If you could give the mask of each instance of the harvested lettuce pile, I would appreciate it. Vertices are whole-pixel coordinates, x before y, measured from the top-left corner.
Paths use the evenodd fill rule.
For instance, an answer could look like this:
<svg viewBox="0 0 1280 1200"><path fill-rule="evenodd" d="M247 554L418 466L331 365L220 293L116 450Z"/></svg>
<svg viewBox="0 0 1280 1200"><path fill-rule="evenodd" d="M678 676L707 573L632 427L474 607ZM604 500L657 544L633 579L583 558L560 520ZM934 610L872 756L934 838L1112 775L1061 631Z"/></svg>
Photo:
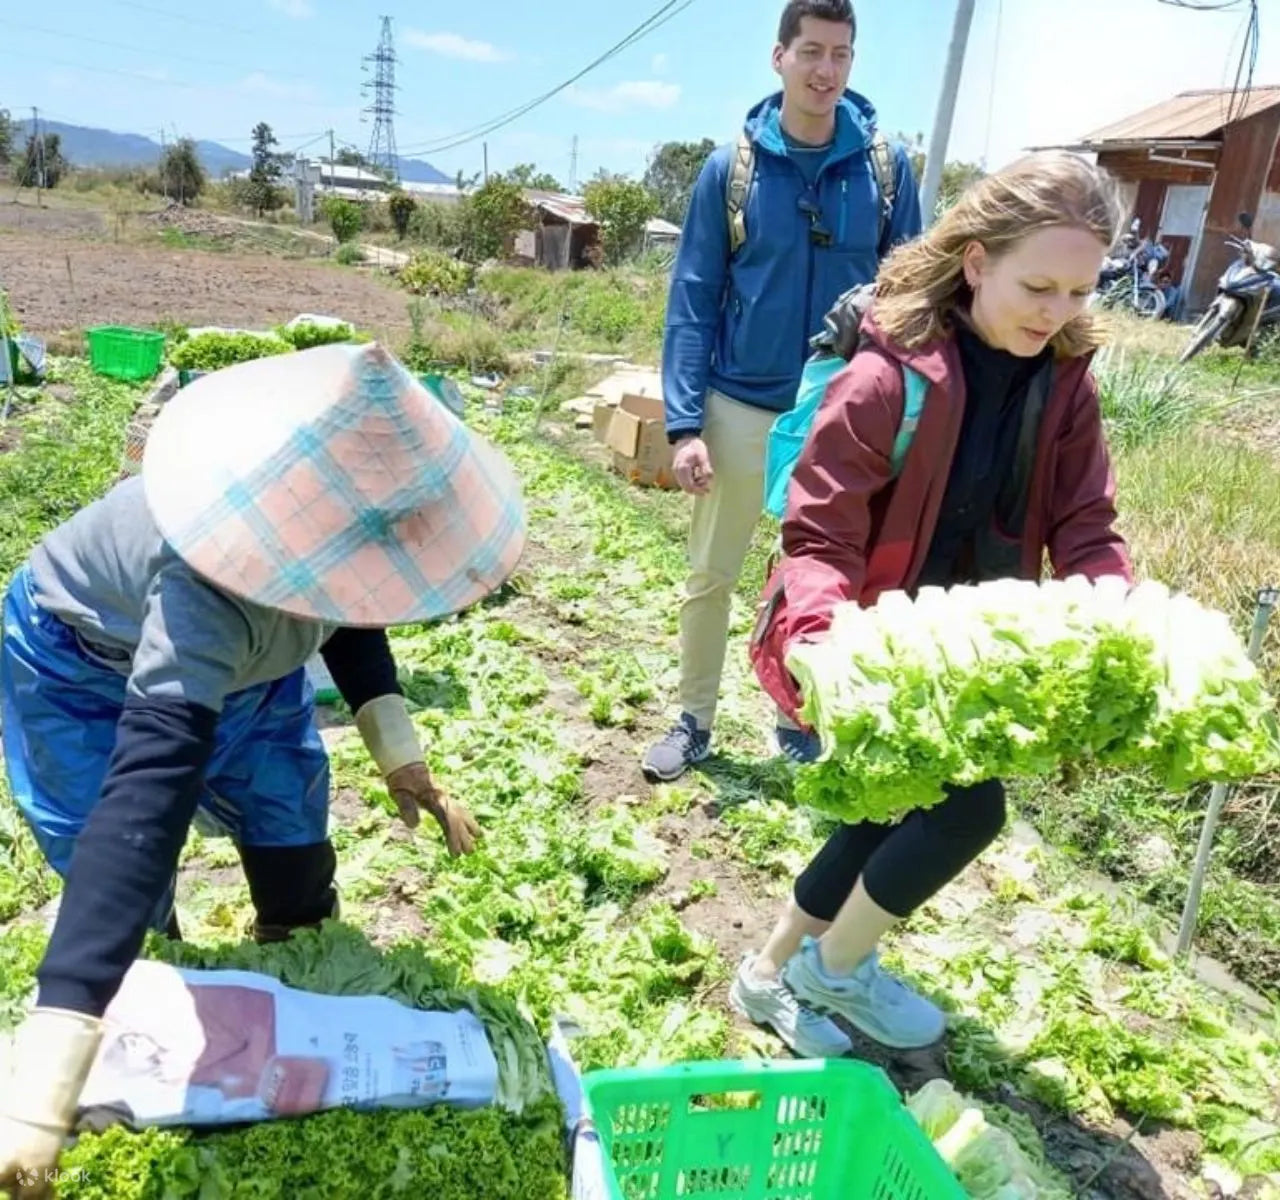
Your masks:
<svg viewBox="0 0 1280 1200"><path fill-rule="evenodd" d="M826 637L792 647L787 660L805 699L803 716L822 736L824 756L798 774L797 799L848 821L890 821L943 800L943 784L1053 773L1068 764L1089 761L1150 769L1163 785L1175 791L1198 781L1242 779L1280 766L1274 703L1225 615L1151 581L1129 590L1120 578L999 582L947 589L922 587L914 601L902 592L885 593L871 609L851 603L838 606Z"/></svg>
<svg viewBox="0 0 1280 1200"><path fill-rule="evenodd" d="M1004 1114L999 1125L993 1122L996 1110L983 1108L942 1079L931 1080L906 1103L909 1110L972 1200L1071 1200L1072 1192L1066 1180L1046 1164L1038 1136L1028 1122L1019 1127L1010 1114Z"/></svg>
<svg viewBox="0 0 1280 1200"><path fill-rule="evenodd" d="M381 952L351 928L329 923L322 932L300 931L288 943L264 946L245 944L204 947L153 939L148 953L180 967L241 969L273 975L290 986L330 994L380 994L423 1009L455 1011L467 1006L483 1021L500 1066L497 1104L468 1112L442 1105L420 1110L360 1113L339 1109L295 1120L265 1122L232 1132L198 1133L187 1130L149 1130L136 1134L119 1127L84 1137L59 1160L61 1200L276 1200L332 1200L339 1197L430 1196L437 1200L565 1200L567 1171L562 1106L555 1092L545 1048L537 1030L501 994L479 986L467 987L409 943ZM32 966L40 948L32 941Z"/></svg>

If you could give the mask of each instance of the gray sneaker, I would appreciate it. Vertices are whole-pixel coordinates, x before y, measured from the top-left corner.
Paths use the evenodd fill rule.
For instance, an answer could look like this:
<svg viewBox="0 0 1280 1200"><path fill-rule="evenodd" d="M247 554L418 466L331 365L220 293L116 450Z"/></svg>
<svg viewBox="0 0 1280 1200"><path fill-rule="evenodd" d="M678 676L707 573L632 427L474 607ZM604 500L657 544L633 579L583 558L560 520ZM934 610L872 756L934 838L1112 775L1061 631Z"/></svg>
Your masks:
<svg viewBox="0 0 1280 1200"><path fill-rule="evenodd" d="M946 1026L945 1016L936 1006L880 967L878 956L873 952L848 976L831 976L823 966L817 941L807 937L801 949L784 968L783 977L798 999L819 1011L843 1017L856 1028L883 1045L898 1049L914 1049L932 1045L943 1036Z"/></svg>
<svg viewBox="0 0 1280 1200"><path fill-rule="evenodd" d="M830 1020L801 1005L787 986L780 980L760 980L752 971L756 956L748 955L743 959L729 993L731 1007L754 1023L772 1029L794 1053L804 1058L840 1057L852 1051L851 1039Z"/></svg>
<svg viewBox="0 0 1280 1200"><path fill-rule="evenodd" d="M710 732L698 728L695 717L685 712L677 724L660 740L651 747L645 756L642 767L645 778L651 782L671 782L681 777L689 767L707 758L710 752Z"/></svg>

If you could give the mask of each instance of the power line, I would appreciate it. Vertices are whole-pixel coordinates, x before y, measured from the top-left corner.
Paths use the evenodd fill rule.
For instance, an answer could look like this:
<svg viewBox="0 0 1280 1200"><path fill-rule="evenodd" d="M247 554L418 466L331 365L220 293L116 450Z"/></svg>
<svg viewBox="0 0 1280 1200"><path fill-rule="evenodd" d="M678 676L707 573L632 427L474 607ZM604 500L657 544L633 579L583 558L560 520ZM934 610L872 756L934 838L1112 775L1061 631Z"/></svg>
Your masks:
<svg viewBox="0 0 1280 1200"><path fill-rule="evenodd" d="M5 29L17 29L111 48L145 53L158 53L139 46L13 21L5 19ZM164 57L205 65L225 67L235 70L266 71L261 68L228 62L224 60L213 60L172 51L166 48L163 52ZM273 70L271 74L281 78L308 80L307 76Z"/></svg>
<svg viewBox="0 0 1280 1200"><path fill-rule="evenodd" d="M1260 20L1257 0L1158 0L1160 4L1190 11L1203 12L1218 12L1237 11L1244 7L1248 8L1243 41L1223 125L1232 124L1244 114L1255 76L1260 40Z"/></svg>
<svg viewBox="0 0 1280 1200"><path fill-rule="evenodd" d="M224 34L229 33L246 36L263 36L267 31L261 28L255 29L247 29L229 26L219 21L190 16L185 14L176 13L132 0L111 0L116 4L187 25L214 28Z"/></svg>
<svg viewBox="0 0 1280 1200"><path fill-rule="evenodd" d="M118 68L99 66L58 58L41 54L41 61L74 69L128 78L133 80L160 86L175 87L187 90L224 90L233 85L222 83L193 83L174 79L160 78L145 73ZM290 106L332 110L336 105L322 101L313 101L288 97L287 102Z"/></svg>
<svg viewBox="0 0 1280 1200"><path fill-rule="evenodd" d="M1172 7L1182 8L1192 11L1210 12L1227 11L1240 8L1243 4L1253 3L1253 0L1158 0L1158 2Z"/></svg>
<svg viewBox="0 0 1280 1200"><path fill-rule="evenodd" d="M998 75L998 65L1001 43L1003 8L1003 0L998 0L994 42L991 81L989 89L988 106L982 161L983 170L987 167L993 127L995 99Z"/></svg>
<svg viewBox="0 0 1280 1200"><path fill-rule="evenodd" d="M574 75L552 89L519 106L476 126L462 130L441 140L403 148L402 153L435 153L451 149L475 141L523 116L573 85L587 74L645 37L691 6L694 0L667 0L658 9L619 41Z"/></svg>

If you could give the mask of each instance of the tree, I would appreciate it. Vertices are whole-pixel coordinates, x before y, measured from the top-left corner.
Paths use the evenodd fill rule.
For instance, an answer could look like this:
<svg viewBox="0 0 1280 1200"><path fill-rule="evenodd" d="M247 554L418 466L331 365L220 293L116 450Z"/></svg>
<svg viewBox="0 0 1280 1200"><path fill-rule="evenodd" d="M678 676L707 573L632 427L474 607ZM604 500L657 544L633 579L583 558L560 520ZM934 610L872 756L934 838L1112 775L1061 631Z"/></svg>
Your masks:
<svg viewBox="0 0 1280 1200"><path fill-rule="evenodd" d="M367 168L367 160L361 152L353 148L345 147L338 150L335 157L335 164L360 168Z"/></svg>
<svg viewBox="0 0 1280 1200"><path fill-rule="evenodd" d="M326 197L322 211L329 223L335 238L341 244L353 241L360 231L363 223L363 215L359 206L348 200L338 197Z"/></svg>
<svg viewBox="0 0 1280 1200"><path fill-rule="evenodd" d="M660 207L658 197L641 182L616 176L593 179L584 190L584 198L588 212L601 223L607 259L615 263L638 251L642 242L646 223L657 214Z"/></svg>
<svg viewBox="0 0 1280 1200"><path fill-rule="evenodd" d="M246 201L260 218L265 212L280 208L284 203L285 198L282 190L275 185L282 172L281 157L271 149L278 143L270 126L263 121L253 129L252 162L249 174Z"/></svg>
<svg viewBox="0 0 1280 1200"><path fill-rule="evenodd" d="M940 216L954 205L965 190L973 183L985 176L983 168L976 164L960 162L946 162L943 167L934 216ZM917 185L922 183L926 160L923 134L918 132L912 140L899 132L896 139L905 145Z"/></svg>
<svg viewBox="0 0 1280 1200"><path fill-rule="evenodd" d="M548 172L540 172L533 163L520 163L503 173L503 177L524 189L560 193L564 190L558 180Z"/></svg>
<svg viewBox="0 0 1280 1200"><path fill-rule="evenodd" d="M13 125L8 110L0 109L0 166L8 164L12 158L13 148Z"/></svg>
<svg viewBox="0 0 1280 1200"><path fill-rule="evenodd" d="M413 197L402 190L392 192L388 200L388 210L399 240L404 240L417 205Z"/></svg>
<svg viewBox="0 0 1280 1200"><path fill-rule="evenodd" d="M526 220L526 206L522 189L516 184L498 175L492 175L488 182L460 202L463 206L463 246L465 255L472 263L502 256L507 250L508 244Z"/></svg>
<svg viewBox="0 0 1280 1200"><path fill-rule="evenodd" d="M706 160L716 147L714 141L708 137L698 142L668 142L657 147L644 174L644 183L659 199L659 215L676 224L683 224L694 185Z"/></svg>
<svg viewBox="0 0 1280 1200"><path fill-rule="evenodd" d="M161 189L169 196L178 200L183 205L190 205L200 194L207 183L207 175L199 159L194 140L183 138L166 147L159 162L158 173Z"/></svg>
<svg viewBox="0 0 1280 1200"><path fill-rule="evenodd" d="M38 137L29 135L21 156L16 161L14 172L15 182L21 187L42 187L48 189L56 187L70 168L60 149L60 134L43 134Z"/></svg>

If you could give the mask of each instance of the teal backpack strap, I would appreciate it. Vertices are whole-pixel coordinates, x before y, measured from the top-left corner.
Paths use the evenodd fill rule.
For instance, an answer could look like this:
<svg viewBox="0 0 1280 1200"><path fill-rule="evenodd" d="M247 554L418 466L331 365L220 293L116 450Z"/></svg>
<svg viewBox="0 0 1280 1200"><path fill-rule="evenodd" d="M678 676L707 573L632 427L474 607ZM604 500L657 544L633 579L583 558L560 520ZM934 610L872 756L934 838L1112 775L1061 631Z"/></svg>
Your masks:
<svg viewBox="0 0 1280 1200"><path fill-rule="evenodd" d="M794 468L802 451L828 385L834 376L848 364L840 355L815 354L805 364L794 407L778 416L771 426L766 443L764 506L768 513L779 519L783 516L786 506L787 491Z"/></svg>
<svg viewBox="0 0 1280 1200"><path fill-rule="evenodd" d="M848 364L842 356L821 354L813 355L805 365L795 406L775 419L766 440L764 503L765 511L779 520L784 515L789 485L794 468L803 449L827 388L834 376ZM905 365L902 369L904 384L903 416L892 451L892 478L898 477L918 426L928 387L927 379Z"/></svg>
<svg viewBox="0 0 1280 1200"><path fill-rule="evenodd" d="M928 387L928 381L916 371L904 365L902 369L904 385L904 397L903 418L892 450L892 478L897 478L901 471L907 453L911 445L920 420Z"/></svg>

